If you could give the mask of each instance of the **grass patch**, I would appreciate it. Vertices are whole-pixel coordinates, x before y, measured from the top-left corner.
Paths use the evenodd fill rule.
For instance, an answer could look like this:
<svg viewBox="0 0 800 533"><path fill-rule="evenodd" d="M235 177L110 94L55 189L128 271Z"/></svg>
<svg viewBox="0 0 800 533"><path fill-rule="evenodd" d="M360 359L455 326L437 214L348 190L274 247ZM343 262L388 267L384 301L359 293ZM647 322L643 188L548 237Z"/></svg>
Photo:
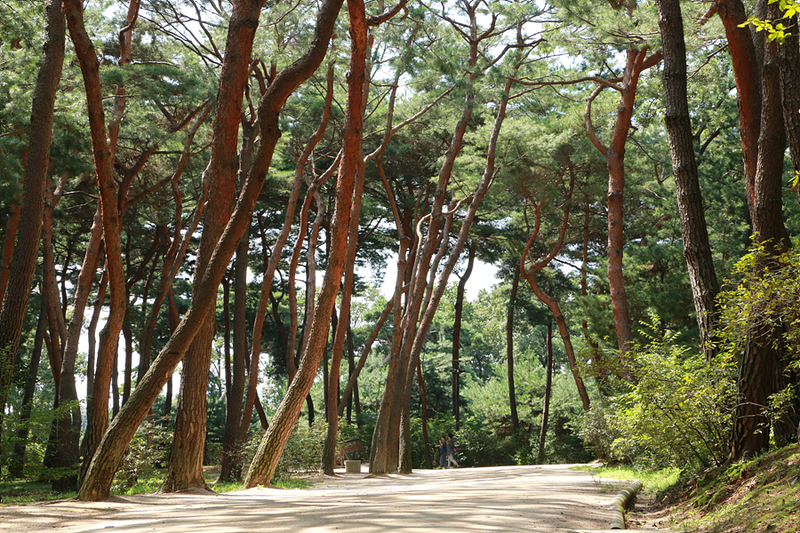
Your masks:
<svg viewBox="0 0 800 533"><path fill-rule="evenodd" d="M55 500L73 498L77 496L76 492L57 493L52 491L51 483L39 482L27 479L19 479L17 480L10 480L0 481L0 496L3 504L14 504L27 503L37 501Z"/></svg>
<svg viewBox="0 0 800 533"><path fill-rule="evenodd" d="M309 489L316 485L314 481L307 478L293 478L283 479L275 482L274 486L278 488L285 489Z"/></svg>
<svg viewBox="0 0 800 533"><path fill-rule="evenodd" d="M572 469L590 472L597 483L601 483L605 480L612 480L632 482L637 479L642 482L645 491L656 494L662 494L668 489L677 483L679 479L681 470L675 467L656 470L641 470L626 466L604 467L579 466Z"/></svg>

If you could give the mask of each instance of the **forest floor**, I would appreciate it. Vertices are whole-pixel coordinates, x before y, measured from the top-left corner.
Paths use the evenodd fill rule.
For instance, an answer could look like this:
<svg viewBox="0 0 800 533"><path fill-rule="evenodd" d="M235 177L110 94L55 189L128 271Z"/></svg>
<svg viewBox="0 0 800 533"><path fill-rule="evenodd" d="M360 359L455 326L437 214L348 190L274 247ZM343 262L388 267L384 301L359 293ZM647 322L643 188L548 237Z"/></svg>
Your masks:
<svg viewBox="0 0 800 533"><path fill-rule="evenodd" d="M609 505L620 487L596 482L588 472L571 470L565 465L419 470L409 475L372 476L365 472L320 477L310 490L259 488L223 494L205 493L156 494L114 497L104 502L83 502L67 500L0 507L0 532L19 533L50 531L61 533L96 531L180 533L187 532L215 533L220 532L327 533L336 531L355 533L446 531L507 533L518 532L600 532L609 527L612 517Z"/></svg>
<svg viewBox="0 0 800 533"><path fill-rule="evenodd" d="M679 486L674 487L661 502L638 501L630 522L632 526L641 528L672 527L677 530L701 533L800 533L800 445L791 445L748 461L711 469Z"/></svg>

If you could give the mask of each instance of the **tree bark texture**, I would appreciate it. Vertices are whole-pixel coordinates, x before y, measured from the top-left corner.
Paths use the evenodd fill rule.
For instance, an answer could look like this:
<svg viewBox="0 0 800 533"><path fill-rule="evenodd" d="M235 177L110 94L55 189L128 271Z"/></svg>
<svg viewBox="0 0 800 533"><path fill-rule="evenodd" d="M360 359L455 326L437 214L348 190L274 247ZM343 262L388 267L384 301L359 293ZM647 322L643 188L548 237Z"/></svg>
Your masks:
<svg viewBox="0 0 800 533"><path fill-rule="evenodd" d="M3 416L21 335L25 313L34 278L39 251L45 188L49 174L50 149L56 93L61 76L64 55L66 28L60 0L49 0L46 6L46 22L42 61L34 90L28 141L28 155L25 165L22 200L17 234L25 237L17 239L12 259L8 285L0 306L0 428L2 428Z"/></svg>
<svg viewBox="0 0 800 533"><path fill-rule="evenodd" d="M631 124L637 85L647 50L628 49L627 60L620 91L621 95L616 121L606 155L609 174L607 202L608 206L608 262L607 275L619 350L624 354L629 348L632 341L632 332L623 272L624 236L624 215L623 211L625 180L624 158L627 139Z"/></svg>
<svg viewBox="0 0 800 533"><path fill-rule="evenodd" d="M765 45L761 84L762 103L760 136L758 142L758 157L753 200L753 231L756 242L763 243L767 254L757 263L756 268L766 273L771 267L770 256L778 255L786 251L790 244L782 216L782 184L783 156L786 140L780 91L780 71L776 41ZM756 326L750 332L741 362L738 382L739 398L734 421L731 457L735 459L751 457L765 451L769 445L769 423L765 413L768 396L778 390L779 375L782 369L782 327L778 324L763 323ZM775 3L771 8L773 17L777 7Z"/></svg>
<svg viewBox="0 0 800 533"><path fill-rule="evenodd" d="M105 328L101 331L94 382L94 392L87 410L87 426L82 446L85 468L97 447L108 425L108 391L111 380L111 373L127 303L124 268L120 241L121 219L118 206L117 185L113 176L113 160L106 135L106 126L103 107L103 94L100 81L98 58L92 42L85 29L82 3L77 0L65 0L64 5L69 31L80 64L86 94L88 115L96 173L100 192L110 301L109 313Z"/></svg>
<svg viewBox="0 0 800 533"><path fill-rule="evenodd" d="M460 412L460 399L459 395L460 389L460 342L465 286L472 272L477 246L477 242L473 239L468 246L468 253L467 266L465 271L461 276L457 288L457 292L453 330L451 391L452 390L452 410L457 430L459 426Z"/></svg>
<svg viewBox="0 0 800 533"><path fill-rule="evenodd" d="M361 144L363 124L363 93L366 74L367 24L363 0L348 0L349 30L351 41L350 70L343 136L344 147L336 187L336 197L330 235L331 244L325 275L315 309L305 345L299 368L268 429L260 444L245 480L245 486L249 488L270 483L284 448L299 416L302 405L312 386L326 347L333 309L349 253L348 233L351 226L351 217L359 218L353 194L363 186L363 157L361 151ZM336 414L336 409L332 406L329 411ZM353 287L345 285L345 290L349 291ZM357 240L357 233L351 237Z"/></svg>
<svg viewBox="0 0 800 533"><path fill-rule="evenodd" d="M0 259L0 305L2 305L10 276L11 269L11 265L16 238L17 229L20 217L21 207L17 204L10 206L10 213L6 224L2 252Z"/></svg>
<svg viewBox="0 0 800 533"><path fill-rule="evenodd" d="M214 121L210 160L203 177L209 200L204 216L203 229L193 285L193 292L197 291L219 240L231 216L236 192L236 178L239 167L237 144L244 89L250 70L250 59L261 8L266 0L240 0L233 3L226 44L224 60L221 73ZM168 473L161 491L172 492L194 487L206 488L202 470L206 433L207 391L212 345L216 330L215 313L210 311L202 320L202 324L183 360L181 387L176 414L173 445Z"/></svg>
<svg viewBox="0 0 800 533"><path fill-rule="evenodd" d="M108 497L113 476L121 463L125 449L163 387L186 352L197 331L202 320L212 311L219 285L241 237L251 220L255 204L266 177L279 136L278 119L280 112L291 93L317 69L327 51L336 17L341 6L341 0L328 0L320 6L314 38L309 48L302 57L282 70L268 88L259 105L259 119L262 133L254 162L233 213L211 259L203 279L194 292L190 306L177 328L157 357L119 414L112 422L91 462L78 495L81 500L100 500Z"/></svg>
<svg viewBox="0 0 800 533"><path fill-rule="evenodd" d="M747 20L745 8L741 0L717 0L718 12L725 28L729 52L731 57L737 91L737 101L739 113L739 127L744 165L746 199L753 219L755 182L758 154L758 142L761 126L761 107L762 103L759 65L755 46L749 28L740 26Z"/></svg>
<svg viewBox="0 0 800 533"><path fill-rule="evenodd" d="M664 61L662 76L665 98L665 119L669 140L676 186L676 194L683 239L683 251L688 269L696 315L704 354L708 360L717 352L714 343L714 330L717 323L715 301L719 288L709 241L695 157L687 94L686 51L680 5L678 0L657 0Z"/></svg>

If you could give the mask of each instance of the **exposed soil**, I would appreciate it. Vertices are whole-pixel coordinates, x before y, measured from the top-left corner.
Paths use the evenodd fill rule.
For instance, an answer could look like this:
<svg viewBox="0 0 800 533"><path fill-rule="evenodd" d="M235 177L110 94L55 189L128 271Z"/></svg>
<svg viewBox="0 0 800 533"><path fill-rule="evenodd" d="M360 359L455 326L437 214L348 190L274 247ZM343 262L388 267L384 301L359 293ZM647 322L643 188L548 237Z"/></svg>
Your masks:
<svg viewBox="0 0 800 533"><path fill-rule="evenodd" d="M509 533L515 532L600 531L609 526L612 516L609 505L616 491L595 484L590 473L570 470L562 465L541 467L527 466L437 470L419 470L410 475L369 476L366 472L323 477L312 489L292 490L261 488L225 494L194 494L146 495L115 497L105 502L81 502L74 500L0 507L0 532L19 533L50 531L65 533L103 530L130 532L232 532L317 533L338 531L355 533L443 531Z"/></svg>

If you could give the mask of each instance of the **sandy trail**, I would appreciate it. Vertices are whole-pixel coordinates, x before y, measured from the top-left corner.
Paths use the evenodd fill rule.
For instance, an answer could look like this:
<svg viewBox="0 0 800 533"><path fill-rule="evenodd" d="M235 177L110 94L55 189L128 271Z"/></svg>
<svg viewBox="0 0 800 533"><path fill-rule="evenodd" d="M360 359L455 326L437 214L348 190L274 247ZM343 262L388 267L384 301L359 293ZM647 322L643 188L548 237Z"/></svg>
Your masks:
<svg viewBox="0 0 800 533"><path fill-rule="evenodd" d="M608 527L612 516L607 506L616 492L604 490L594 482L590 474L558 466L529 466L419 470L410 475L369 476L365 473L327 477L311 490L288 490L261 488L226 494L182 494L125 496L102 502L64 501L0 507L0 532L19 533L50 531L61 533L97 531L175 533L179 532L374 533L387 531L409 533L437 530L462 533L483 532L492 533L572 531L599 531Z"/></svg>

